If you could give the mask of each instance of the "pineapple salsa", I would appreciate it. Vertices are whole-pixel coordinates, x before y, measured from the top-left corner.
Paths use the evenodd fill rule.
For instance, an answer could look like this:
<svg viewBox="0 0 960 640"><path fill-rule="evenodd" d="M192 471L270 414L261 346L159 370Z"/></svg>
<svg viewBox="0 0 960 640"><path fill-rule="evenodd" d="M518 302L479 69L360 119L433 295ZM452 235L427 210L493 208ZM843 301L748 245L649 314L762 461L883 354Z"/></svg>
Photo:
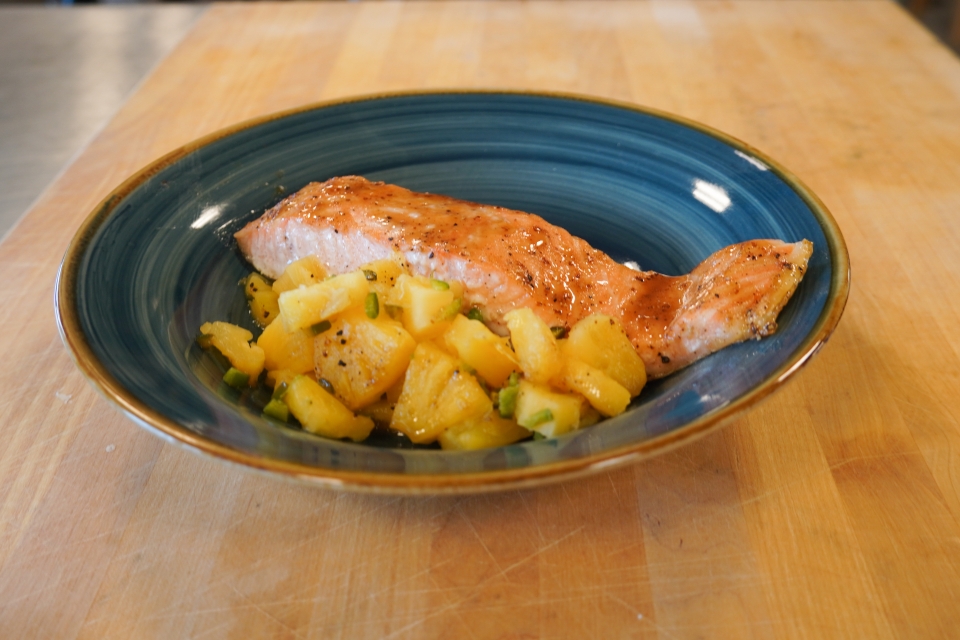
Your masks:
<svg viewBox="0 0 960 640"><path fill-rule="evenodd" d="M499 337L484 324L478 308L462 309L463 284L411 275L400 256L367 264L357 271L329 277L320 260L312 256L293 262L274 283L255 271L242 281L251 312L262 331L258 338L244 328L224 322L206 322L200 327L199 346L219 351L231 364L223 380L236 388L266 384L274 391L263 411L265 416L325 437L363 441L374 428L391 429L420 444L439 443L443 449L462 450L501 446L525 439L561 435L623 412L647 381L644 366L618 322L609 316L591 315L568 329L550 327L529 309L515 309L504 316L510 337Z"/></svg>

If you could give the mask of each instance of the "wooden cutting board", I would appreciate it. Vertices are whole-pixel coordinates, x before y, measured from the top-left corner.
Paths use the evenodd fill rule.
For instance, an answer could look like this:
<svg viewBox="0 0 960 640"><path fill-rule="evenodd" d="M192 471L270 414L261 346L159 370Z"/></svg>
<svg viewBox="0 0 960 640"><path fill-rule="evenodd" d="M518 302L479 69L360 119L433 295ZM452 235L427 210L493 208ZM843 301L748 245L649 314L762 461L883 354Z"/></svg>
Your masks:
<svg viewBox="0 0 960 640"><path fill-rule="evenodd" d="M747 638L950 638L960 630L960 63L892 2L714 1L654 2L596 1L215 4L0 245L3 278L0 470L0 637L63 638ZM750 143L788 166L821 197L841 225L853 260L854 286L844 318L830 343L785 389L726 428L665 456L583 480L506 494L411 499L343 494L287 484L198 457L162 441L125 419L84 381L59 340L51 302L58 263L78 224L111 189L149 161L201 135L254 116L329 98L383 91L454 87L569 91L634 102L699 120Z"/></svg>

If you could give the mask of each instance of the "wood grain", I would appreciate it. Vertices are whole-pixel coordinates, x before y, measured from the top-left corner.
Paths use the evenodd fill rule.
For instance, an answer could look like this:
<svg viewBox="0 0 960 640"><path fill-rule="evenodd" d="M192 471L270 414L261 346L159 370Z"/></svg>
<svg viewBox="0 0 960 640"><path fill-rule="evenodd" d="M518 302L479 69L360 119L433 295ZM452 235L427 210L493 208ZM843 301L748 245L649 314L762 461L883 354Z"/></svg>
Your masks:
<svg viewBox="0 0 960 640"><path fill-rule="evenodd" d="M960 627L960 251L960 63L892 2L880 1L534 2L282 3L214 5L0 246L4 368L0 449L0 637L136 638L698 638L950 638ZM791 168L826 202L846 234L855 280L845 317L827 348L784 390L722 431L654 460L591 478L527 491L473 497L406 499L338 494L286 484L196 457L157 439L121 416L84 381L59 341L51 304L58 263L75 229L101 198L128 175L165 152L227 124L317 100L380 91L440 87L473 87L571 91L637 102L705 122L757 146Z"/></svg>

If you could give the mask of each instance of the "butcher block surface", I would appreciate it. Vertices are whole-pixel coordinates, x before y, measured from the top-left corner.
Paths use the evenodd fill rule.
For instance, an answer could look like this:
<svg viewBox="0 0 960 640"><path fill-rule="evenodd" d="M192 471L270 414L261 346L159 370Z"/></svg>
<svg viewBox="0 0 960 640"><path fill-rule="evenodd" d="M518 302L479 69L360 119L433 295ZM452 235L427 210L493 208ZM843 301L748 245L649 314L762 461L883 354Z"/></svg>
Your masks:
<svg viewBox="0 0 960 640"><path fill-rule="evenodd" d="M213 4L0 244L3 269L0 471L0 638L950 638L960 624L960 61L892 2L884 0L759 2L752 0L464 2ZM59 337L52 302L59 263L74 233L98 202L133 172L182 144L245 119L322 100L396 90L468 88L572 92L644 105L703 122L749 143L788 167L823 200L845 234L854 282L844 317L823 351L780 391L724 428L681 448L627 467L541 488L474 496L401 498L344 493L292 484L204 458L167 443L125 418L84 379Z"/></svg>

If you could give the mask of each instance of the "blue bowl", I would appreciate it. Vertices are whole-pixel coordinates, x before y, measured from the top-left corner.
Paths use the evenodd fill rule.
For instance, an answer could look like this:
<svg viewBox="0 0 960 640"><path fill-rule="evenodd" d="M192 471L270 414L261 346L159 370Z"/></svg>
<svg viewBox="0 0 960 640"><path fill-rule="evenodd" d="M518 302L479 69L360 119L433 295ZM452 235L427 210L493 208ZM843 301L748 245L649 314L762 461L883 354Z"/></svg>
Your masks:
<svg viewBox="0 0 960 640"><path fill-rule="evenodd" d="M818 350L838 323L849 289L848 255L838 227L821 202L790 173L749 146L702 125L659 112L584 97L506 92L445 92L366 97L311 106L247 122L196 141L151 164L118 187L83 223L67 252L58 278L57 305L62 336L84 374L131 419L159 435L215 458L322 485L396 493L473 492L526 486L594 471L654 454L704 434L774 391ZM635 260L643 269L681 275L725 245L755 238L808 239L815 245L807 274L780 318L775 336L730 347L662 380L650 384L624 414L568 436L467 453L332 441L261 419L256 394L239 394L220 382L221 369L195 345L201 322L220 318L254 328L238 281L250 270L233 242L233 233L280 199L309 182L352 173L410 188L537 213L621 261Z"/></svg>

